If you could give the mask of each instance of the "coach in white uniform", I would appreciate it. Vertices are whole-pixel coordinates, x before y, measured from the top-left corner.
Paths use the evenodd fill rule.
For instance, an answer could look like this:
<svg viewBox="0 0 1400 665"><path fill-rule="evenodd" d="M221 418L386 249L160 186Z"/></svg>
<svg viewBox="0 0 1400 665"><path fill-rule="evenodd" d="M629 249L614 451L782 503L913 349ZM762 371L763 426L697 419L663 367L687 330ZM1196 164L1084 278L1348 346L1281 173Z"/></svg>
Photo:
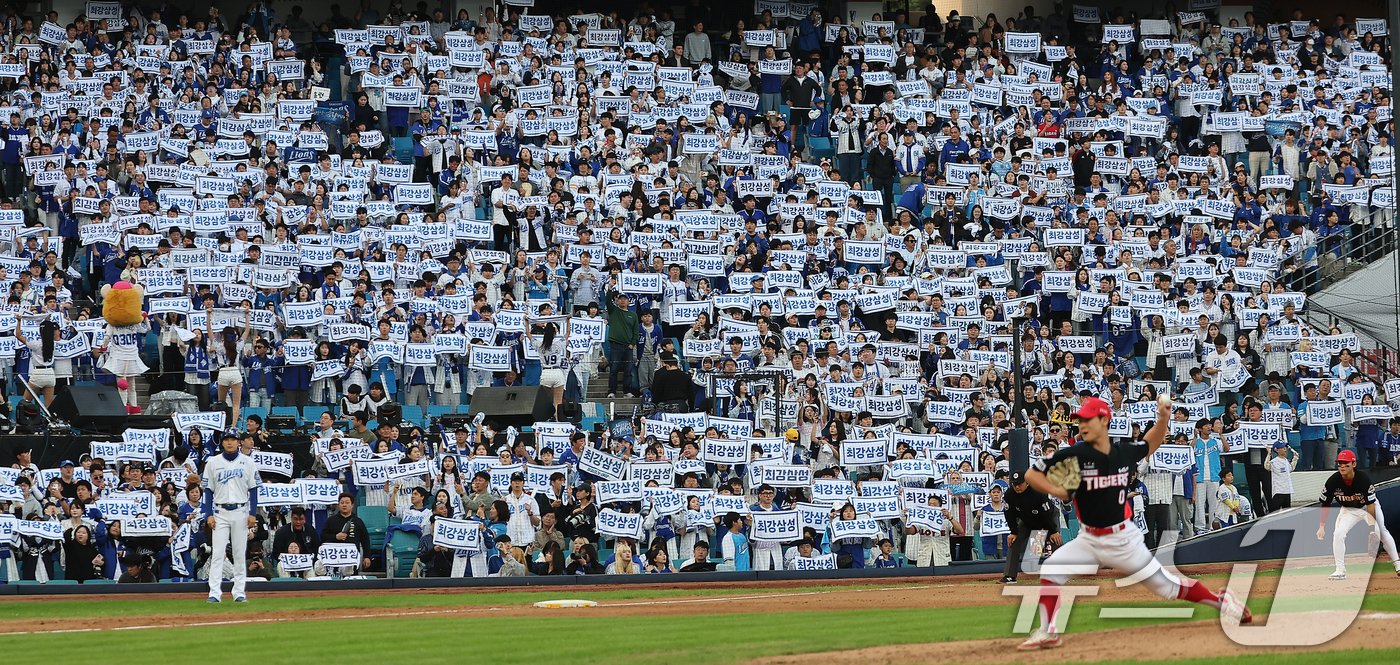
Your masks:
<svg viewBox="0 0 1400 665"><path fill-rule="evenodd" d="M212 535L212 556L208 569L209 592L208 603L220 603L222 594L221 585L225 566L227 545L232 544L234 573L232 593L234 602L246 602L246 557L248 529L257 526L251 511L256 511L256 488L262 483L257 468L251 456L239 454L240 439L236 435L224 434L221 443L222 454L210 458L205 466L202 478L205 506Z"/></svg>

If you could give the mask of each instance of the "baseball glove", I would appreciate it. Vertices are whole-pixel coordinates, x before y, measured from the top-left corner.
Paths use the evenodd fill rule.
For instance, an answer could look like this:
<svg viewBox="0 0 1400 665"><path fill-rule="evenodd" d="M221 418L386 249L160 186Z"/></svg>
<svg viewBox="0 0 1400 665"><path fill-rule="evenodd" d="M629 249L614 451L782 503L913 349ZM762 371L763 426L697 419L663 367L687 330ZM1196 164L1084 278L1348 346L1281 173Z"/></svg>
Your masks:
<svg viewBox="0 0 1400 665"><path fill-rule="evenodd" d="M1079 488L1081 481L1081 474L1079 460L1073 456L1063 460L1048 468L1045 473L1046 479L1051 483L1073 494Z"/></svg>

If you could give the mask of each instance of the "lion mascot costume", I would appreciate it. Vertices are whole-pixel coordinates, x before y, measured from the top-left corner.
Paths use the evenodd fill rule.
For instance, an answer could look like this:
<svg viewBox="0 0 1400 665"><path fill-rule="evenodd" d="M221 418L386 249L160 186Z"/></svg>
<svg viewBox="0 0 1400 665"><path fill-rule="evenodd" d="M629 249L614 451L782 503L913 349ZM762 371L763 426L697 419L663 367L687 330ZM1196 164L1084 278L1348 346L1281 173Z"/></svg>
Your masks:
<svg viewBox="0 0 1400 665"><path fill-rule="evenodd" d="M102 287L103 305L103 316L107 324L105 343L98 349L104 356L100 367L117 377L117 386L129 415L142 412L137 403L135 379L150 369L141 361L140 352L145 335L150 329L146 314L143 310L144 292L140 286L124 281L119 281L112 285Z"/></svg>

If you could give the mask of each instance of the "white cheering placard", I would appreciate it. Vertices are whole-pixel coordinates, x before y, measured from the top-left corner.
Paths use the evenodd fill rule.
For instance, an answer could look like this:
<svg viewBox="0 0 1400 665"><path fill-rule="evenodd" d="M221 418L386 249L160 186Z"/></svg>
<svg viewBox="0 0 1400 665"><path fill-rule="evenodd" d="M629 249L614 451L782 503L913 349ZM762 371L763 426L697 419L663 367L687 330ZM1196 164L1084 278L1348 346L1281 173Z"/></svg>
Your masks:
<svg viewBox="0 0 1400 665"><path fill-rule="evenodd" d="M359 549L357 545L340 543L323 543L317 551L317 558L322 565L329 567L352 567L359 566L361 562Z"/></svg>
<svg viewBox="0 0 1400 665"><path fill-rule="evenodd" d="M597 514L597 528L599 533L606 536L637 539L642 538L642 515L637 513L622 513L606 507Z"/></svg>
<svg viewBox="0 0 1400 665"><path fill-rule="evenodd" d="M436 517L434 522L433 541L434 545L456 550L471 552L480 552L484 549L482 525L477 522Z"/></svg>
<svg viewBox="0 0 1400 665"><path fill-rule="evenodd" d="M752 522L751 534L754 540L768 542L788 542L797 540L801 538L801 527L798 513L795 509L785 511L754 511L751 516Z"/></svg>

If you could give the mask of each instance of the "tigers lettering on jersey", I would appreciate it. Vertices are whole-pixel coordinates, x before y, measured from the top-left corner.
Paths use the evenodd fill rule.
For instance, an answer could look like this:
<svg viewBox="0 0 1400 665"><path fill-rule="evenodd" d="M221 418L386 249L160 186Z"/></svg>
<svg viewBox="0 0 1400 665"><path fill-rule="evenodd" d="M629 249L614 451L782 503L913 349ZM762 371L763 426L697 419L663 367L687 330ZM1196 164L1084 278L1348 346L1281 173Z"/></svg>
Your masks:
<svg viewBox="0 0 1400 665"><path fill-rule="evenodd" d="M1033 467L1041 472L1065 459L1073 457L1079 460L1081 476L1080 488L1074 493L1073 502L1081 523L1091 527L1104 528L1111 527L1132 518L1133 512L1127 493L1129 473L1146 455L1148 447L1140 441L1111 443L1106 454L1083 442L1060 449L1050 458L1035 460Z"/></svg>
<svg viewBox="0 0 1400 665"><path fill-rule="evenodd" d="M1090 470L1086 472L1082 470L1082 483L1084 488L1092 490L1112 488L1113 487L1127 487L1129 474L1126 472L1108 475L1099 475L1097 470Z"/></svg>

